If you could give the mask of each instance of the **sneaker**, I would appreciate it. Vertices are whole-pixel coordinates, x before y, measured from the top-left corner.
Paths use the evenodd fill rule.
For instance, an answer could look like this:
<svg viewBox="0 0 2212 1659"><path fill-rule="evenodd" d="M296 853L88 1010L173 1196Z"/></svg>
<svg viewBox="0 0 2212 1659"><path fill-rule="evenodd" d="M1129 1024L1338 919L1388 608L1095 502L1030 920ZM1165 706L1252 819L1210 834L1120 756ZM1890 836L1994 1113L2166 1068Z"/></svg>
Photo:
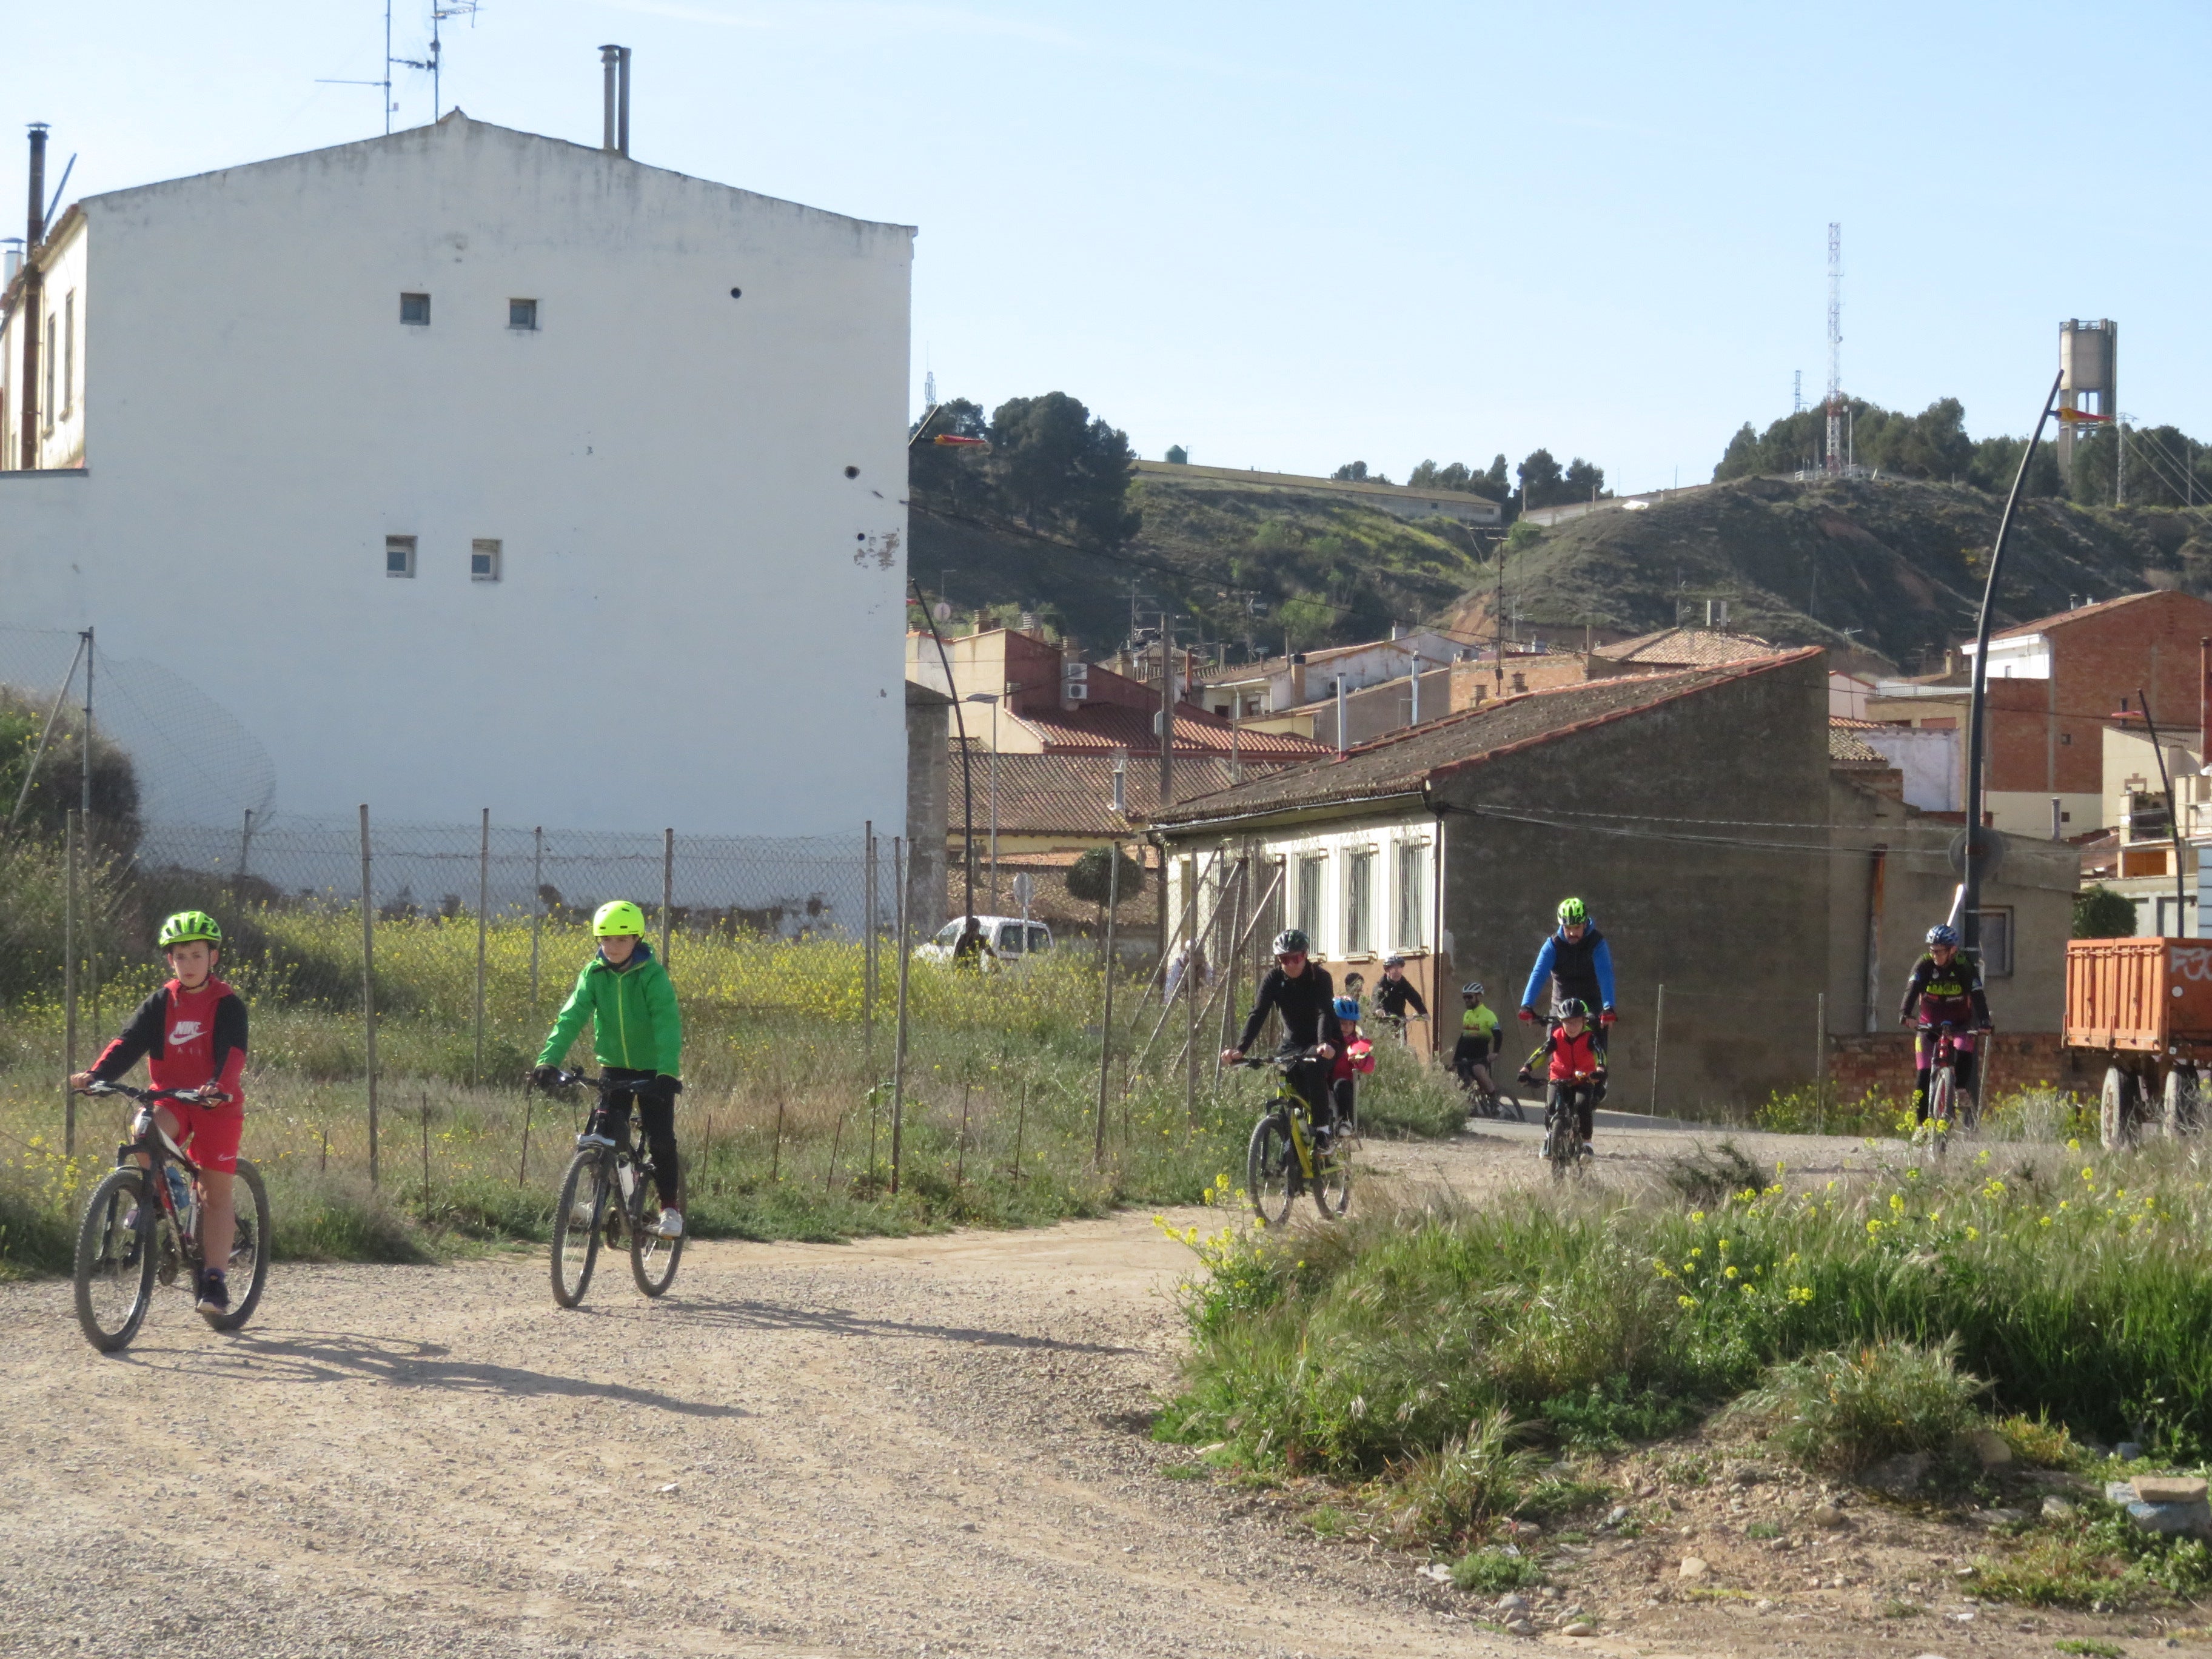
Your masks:
<svg viewBox="0 0 2212 1659"><path fill-rule="evenodd" d="M1583 1158L1594 1159L1595 1152L1592 1142L1587 1139L1580 1142L1579 1156Z"/></svg>
<svg viewBox="0 0 2212 1659"><path fill-rule="evenodd" d="M226 1277L222 1272L204 1273L196 1308L200 1314L212 1322L226 1316L229 1310L229 1300Z"/></svg>
<svg viewBox="0 0 2212 1659"><path fill-rule="evenodd" d="M572 1206L570 1215L570 1224L572 1227L588 1231L592 1224L592 1205L589 1199L579 1200Z"/></svg>
<svg viewBox="0 0 2212 1659"><path fill-rule="evenodd" d="M1540 1160L1547 1160L1552 1157L1553 1139L1551 1132L1547 1131L1542 1138L1538 1154Z"/></svg>
<svg viewBox="0 0 2212 1659"><path fill-rule="evenodd" d="M613 1148L617 1144L613 1139L595 1131L588 1131L576 1137L575 1146L580 1150L587 1147Z"/></svg>
<svg viewBox="0 0 2212 1659"><path fill-rule="evenodd" d="M672 1210L664 1210L653 1231L659 1237L665 1239L674 1239L683 1237L684 1224L682 1212Z"/></svg>

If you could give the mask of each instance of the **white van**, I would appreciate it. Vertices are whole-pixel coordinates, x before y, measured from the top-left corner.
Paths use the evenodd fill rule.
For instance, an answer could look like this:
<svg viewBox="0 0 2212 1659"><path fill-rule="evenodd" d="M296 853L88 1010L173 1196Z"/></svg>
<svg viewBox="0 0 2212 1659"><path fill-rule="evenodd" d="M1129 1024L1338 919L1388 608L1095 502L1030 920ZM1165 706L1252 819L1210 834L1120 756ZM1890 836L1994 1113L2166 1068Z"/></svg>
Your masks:
<svg viewBox="0 0 2212 1659"><path fill-rule="evenodd" d="M1034 920L1024 921L1022 918L978 915L980 933L1002 962L1011 963L1051 951L1054 945L1049 927ZM951 962L953 947L965 929L966 919L964 914L948 921L932 940L916 950L915 960Z"/></svg>

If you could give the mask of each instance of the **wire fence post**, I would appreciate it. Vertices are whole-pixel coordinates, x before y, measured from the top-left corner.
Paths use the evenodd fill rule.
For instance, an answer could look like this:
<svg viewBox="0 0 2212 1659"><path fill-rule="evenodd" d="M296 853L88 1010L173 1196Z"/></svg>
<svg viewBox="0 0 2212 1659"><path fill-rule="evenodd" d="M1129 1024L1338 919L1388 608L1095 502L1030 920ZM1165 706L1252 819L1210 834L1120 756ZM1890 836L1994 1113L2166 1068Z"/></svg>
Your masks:
<svg viewBox="0 0 2212 1659"><path fill-rule="evenodd" d="M544 830L540 825L533 830L533 862L532 902L530 969L530 992L532 1008L539 1004L540 942L544 906L543 895Z"/></svg>
<svg viewBox="0 0 2212 1659"><path fill-rule="evenodd" d="M1816 994L1816 1042L1814 1080L1821 1132L1826 1133L1826 1115L1825 1067L1826 1036L1825 1006L1825 991Z"/></svg>
<svg viewBox="0 0 2212 1659"><path fill-rule="evenodd" d="M908 1035L908 1000L910 952L908 946L909 911L908 869L912 856L910 847L900 837L894 837L893 860L896 895L898 966L891 1130L891 1194L896 1197L900 1188L903 1097Z"/></svg>
<svg viewBox="0 0 2212 1659"><path fill-rule="evenodd" d="M876 921L876 856L872 820L864 823L863 856L864 919L863 954L863 1018L865 1048L869 1075L874 1077L874 1000L877 955Z"/></svg>
<svg viewBox="0 0 2212 1659"><path fill-rule="evenodd" d="M664 970L669 967L673 894L674 832L672 826L664 830L664 861L660 925L660 957Z"/></svg>
<svg viewBox="0 0 2212 1659"><path fill-rule="evenodd" d="M1663 1031L1664 988L1663 982L1658 986L1655 1009L1650 1101L1650 1114L1656 1117L1659 1096L1661 1048Z"/></svg>
<svg viewBox="0 0 2212 1659"><path fill-rule="evenodd" d="M1094 1136L1094 1166L1103 1165L1111 1064L1110 1060L1113 1024L1113 998L1119 875L1122 855L1120 842L1109 842L1109 882L1104 938L1103 995L1101 1023L1101 1052L1100 1073Z"/></svg>
<svg viewBox="0 0 2212 1659"><path fill-rule="evenodd" d="M368 1097L369 1179L373 1188L380 1183L379 1123L373 957L374 916L369 806L364 802L359 808L363 950L362 1011Z"/></svg>
<svg viewBox="0 0 2212 1659"><path fill-rule="evenodd" d="M80 775L81 792L79 835L80 859L89 857L88 842L93 821L94 685L96 649L94 628L83 629L86 684L82 709L83 724ZM97 1032L100 1018L100 983L97 962L97 933L88 915L85 933L84 971L93 1030ZM73 1150L73 1134L66 1134L65 1155Z"/></svg>
<svg viewBox="0 0 2212 1659"><path fill-rule="evenodd" d="M478 902L477 908L477 949L474 1012L475 1030L473 1078L477 1087L482 1087L484 1081L484 1059L487 940L489 893L489 807L482 809L480 837Z"/></svg>
<svg viewBox="0 0 2212 1659"><path fill-rule="evenodd" d="M72 808L65 816L64 992L64 1024L65 1077L74 1075L77 1070L78 997L76 937L82 828L81 812ZM75 1092L64 1083L64 1155L73 1157L75 1133Z"/></svg>

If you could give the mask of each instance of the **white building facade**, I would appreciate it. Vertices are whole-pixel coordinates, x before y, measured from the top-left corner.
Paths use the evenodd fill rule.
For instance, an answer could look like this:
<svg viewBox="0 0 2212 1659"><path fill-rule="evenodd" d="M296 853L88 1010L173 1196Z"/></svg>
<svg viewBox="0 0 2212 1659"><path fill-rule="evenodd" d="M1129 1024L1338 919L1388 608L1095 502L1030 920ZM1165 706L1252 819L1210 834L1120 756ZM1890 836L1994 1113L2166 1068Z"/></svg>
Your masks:
<svg viewBox="0 0 2212 1659"><path fill-rule="evenodd" d="M0 622L18 629L96 630L101 652L163 662L236 718L273 760L280 813L326 818L368 800L386 821L500 821L781 836L844 831L904 817L905 438L912 231L777 201L574 144L474 122L456 111L432 127L86 199L41 247L38 315L10 289L0 356L21 377L24 329L53 330L54 432L39 435L39 470L21 468L21 387L0 379L9 428L0 483Z"/></svg>

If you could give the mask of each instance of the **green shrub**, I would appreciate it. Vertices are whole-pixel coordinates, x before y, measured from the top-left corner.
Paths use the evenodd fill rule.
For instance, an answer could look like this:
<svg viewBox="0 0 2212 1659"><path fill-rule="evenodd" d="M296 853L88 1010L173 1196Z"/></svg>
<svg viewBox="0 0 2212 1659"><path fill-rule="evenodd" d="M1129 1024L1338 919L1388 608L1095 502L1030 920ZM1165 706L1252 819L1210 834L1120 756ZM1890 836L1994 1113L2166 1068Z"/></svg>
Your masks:
<svg viewBox="0 0 2212 1659"><path fill-rule="evenodd" d="M2142 1601L2197 1600L2212 1588L2212 1551L2199 1539L2169 1539L2136 1528L2118 1507L2094 1498L2081 1499L2075 1516L2052 1527L2036 1528L2003 1557L1980 1559L1974 1583L1978 1595L2035 1605L2084 1607Z"/></svg>
<svg viewBox="0 0 2212 1659"><path fill-rule="evenodd" d="M1632 1388L1625 1374L1617 1373L1583 1391L1555 1396L1542 1402L1541 1413L1555 1436L1565 1444L1599 1450L1618 1450L1631 1443L1660 1439L1679 1432L1692 1425L1701 1414L1694 1404L1653 1387Z"/></svg>
<svg viewBox="0 0 2212 1659"><path fill-rule="evenodd" d="M1975 1401L1988 1385L1959 1370L1954 1337L1932 1348L1896 1340L1876 1340L1849 1352L1830 1351L1769 1368L1763 1386L1739 1401L1740 1410L1771 1421L1770 1438L1786 1455L1806 1468L1848 1474L1897 1453L1944 1450L1975 1421Z"/></svg>
<svg viewBox="0 0 2212 1659"><path fill-rule="evenodd" d="M1516 1445L1521 1435L1508 1413L1498 1409L1470 1425L1467 1432L1413 1457L1395 1471L1391 1522L1401 1538L1439 1541L1456 1540L1473 1533L1492 1516L1511 1511L1522 1502L1540 1458L1533 1451Z"/></svg>
<svg viewBox="0 0 2212 1659"><path fill-rule="evenodd" d="M1441 1139L1456 1133L1467 1121L1465 1098L1454 1079L1418 1050L1387 1038L1376 1045L1376 1070L1359 1079L1356 1108L1362 1133L1394 1139Z"/></svg>
<svg viewBox="0 0 2212 1659"><path fill-rule="evenodd" d="M1541 1583L1542 1575L1534 1560L1523 1555L1506 1553L1502 1548L1485 1547L1471 1551L1451 1565L1453 1583L1462 1592L1495 1595L1519 1589L1536 1586Z"/></svg>
<svg viewBox="0 0 2212 1659"><path fill-rule="evenodd" d="M431 1259L423 1242L402 1212L363 1179L349 1174L301 1172L270 1180L273 1261L316 1262L346 1261L410 1263Z"/></svg>
<svg viewBox="0 0 2212 1659"><path fill-rule="evenodd" d="M2125 938L2136 935L2138 923L2136 906L2132 900L2098 883L2077 894L2074 901L2071 934L2075 939Z"/></svg>

